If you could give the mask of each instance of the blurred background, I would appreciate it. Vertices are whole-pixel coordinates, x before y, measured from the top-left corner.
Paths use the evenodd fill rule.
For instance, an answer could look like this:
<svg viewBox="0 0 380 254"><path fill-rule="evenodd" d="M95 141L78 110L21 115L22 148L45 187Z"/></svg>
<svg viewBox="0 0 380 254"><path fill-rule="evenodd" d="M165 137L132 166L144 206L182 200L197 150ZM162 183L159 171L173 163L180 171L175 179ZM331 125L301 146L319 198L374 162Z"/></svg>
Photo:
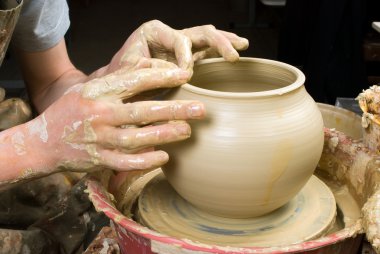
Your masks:
<svg viewBox="0 0 380 254"><path fill-rule="evenodd" d="M334 104L336 97L354 97L363 89L380 82L380 33L371 27L372 21L380 21L380 0L374 0L208 0L193 0L189 1L167 0L163 1L147 0L142 1L130 0L68 0L70 8L71 27L66 37L70 56L75 65L86 73L90 73L101 66L106 65L132 32L143 23L153 19L157 19L176 29L206 24L213 24L219 29L231 31L250 40L250 48L240 54L243 56L256 57L280 60L296 66L304 72L307 78L306 87L316 101ZM7 87L23 87L22 77L12 53L9 51L0 70L0 85Z"/></svg>

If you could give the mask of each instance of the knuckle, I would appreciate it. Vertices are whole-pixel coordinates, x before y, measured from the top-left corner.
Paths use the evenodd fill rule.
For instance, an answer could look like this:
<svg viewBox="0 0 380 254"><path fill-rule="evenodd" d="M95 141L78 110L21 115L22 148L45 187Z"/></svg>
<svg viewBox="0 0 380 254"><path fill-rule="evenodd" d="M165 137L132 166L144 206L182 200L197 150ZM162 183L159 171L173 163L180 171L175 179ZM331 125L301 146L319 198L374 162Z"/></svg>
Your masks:
<svg viewBox="0 0 380 254"><path fill-rule="evenodd" d="M169 109L170 117L173 119L177 119L178 115L178 112L183 108L181 103L176 102L174 103L170 105L169 104Z"/></svg>
<svg viewBox="0 0 380 254"><path fill-rule="evenodd" d="M190 47L191 47L192 43L191 39L189 37L182 34L181 35L181 39L185 45L186 45Z"/></svg>
<svg viewBox="0 0 380 254"><path fill-rule="evenodd" d="M118 147L122 147L128 149L132 149L137 147L136 143L131 135L127 134L126 134L119 136L117 139L116 144Z"/></svg>
<svg viewBox="0 0 380 254"><path fill-rule="evenodd" d="M154 19L149 21L148 21L143 24L143 27L150 27L154 26L152 27L161 26L163 23L162 22L156 19Z"/></svg>
<svg viewBox="0 0 380 254"><path fill-rule="evenodd" d="M142 122L142 111L144 111L139 108L141 107L137 105L133 103L134 104L130 104L129 108L127 112L128 112L128 116L130 119L132 123Z"/></svg>
<svg viewBox="0 0 380 254"><path fill-rule="evenodd" d="M92 106L93 110L96 114L100 116L105 115L111 113L111 110L108 104L102 101L95 101Z"/></svg>
<svg viewBox="0 0 380 254"><path fill-rule="evenodd" d="M202 26L205 28L203 29L210 30L216 30L215 26L210 24Z"/></svg>

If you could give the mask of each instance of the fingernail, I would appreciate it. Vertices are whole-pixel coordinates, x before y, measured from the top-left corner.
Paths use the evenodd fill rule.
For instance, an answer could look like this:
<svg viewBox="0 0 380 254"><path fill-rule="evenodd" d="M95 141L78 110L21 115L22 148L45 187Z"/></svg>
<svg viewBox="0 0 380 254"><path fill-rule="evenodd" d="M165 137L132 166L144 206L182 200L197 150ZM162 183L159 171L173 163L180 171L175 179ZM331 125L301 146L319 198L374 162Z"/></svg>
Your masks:
<svg viewBox="0 0 380 254"><path fill-rule="evenodd" d="M204 105L201 103L192 103L188 109L188 113L190 117L196 118L204 116Z"/></svg>
<svg viewBox="0 0 380 254"><path fill-rule="evenodd" d="M231 62L235 62L239 60L239 54L235 51L232 51L228 52L226 56L226 60L230 61Z"/></svg>
<svg viewBox="0 0 380 254"><path fill-rule="evenodd" d="M163 151L157 151L157 158L160 164L162 163L166 163L169 159L169 157L167 153Z"/></svg>
<svg viewBox="0 0 380 254"><path fill-rule="evenodd" d="M237 49L241 50L244 50L248 48L249 46L249 41L245 38L241 38L240 42L239 43L239 48Z"/></svg>
<svg viewBox="0 0 380 254"><path fill-rule="evenodd" d="M191 130L188 124L187 124L179 123L181 124L177 124L175 127L177 134L179 134L178 139L179 137L183 138L187 138L190 137L191 133Z"/></svg>

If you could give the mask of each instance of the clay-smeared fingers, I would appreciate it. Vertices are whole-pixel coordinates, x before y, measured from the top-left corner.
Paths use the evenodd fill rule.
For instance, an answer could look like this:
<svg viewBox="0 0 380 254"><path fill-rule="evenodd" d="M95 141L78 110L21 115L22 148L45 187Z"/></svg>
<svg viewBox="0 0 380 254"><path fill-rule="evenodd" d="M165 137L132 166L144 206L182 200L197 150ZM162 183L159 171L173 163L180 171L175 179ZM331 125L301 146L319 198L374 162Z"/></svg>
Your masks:
<svg viewBox="0 0 380 254"><path fill-rule="evenodd" d="M110 127L98 134L98 141L105 147L111 148L115 148L126 151L139 149L140 150L146 147L152 147L172 142L180 141L186 139L191 136L191 131L190 127L186 122L180 121L174 121L176 122L171 122L153 126L147 126L140 128L114 128Z"/></svg>
<svg viewBox="0 0 380 254"><path fill-rule="evenodd" d="M151 68L147 69L140 69L132 72L120 70L98 79L91 80L83 86L82 91L83 97L93 99L100 98L105 99L109 98L113 100L116 98L122 99L131 97L142 92L159 88L171 88L185 83L191 78L191 72L177 68Z"/></svg>
<svg viewBox="0 0 380 254"><path fill-rule="evenodd" d="M101 165L118 171L138 170L142 170L158 168L164 164L168 161L169 157L167 153L163 151L155 151L143 153L135 154L125 154L117 151L105 150L101 150L99 153L99 160Z"/></svg>
<svg viewBox="0 0 380 254"><path fill-rule="evenodd" d="M176 34L176 39L174 43L174 50L178 66L183 69L192 71L193 65L194 65L192 55L192 43L190 39L182 34L178 32Z"/></svg>
<svg viewBox="0 0 380 254"><path fill-rule="evenodd" d="M145 101L123 104L124 105L115 104L113 107L113 114L109 114L108 116L104 116L109 123L115 126L126 125L144 125L156 122L178 120L200 119L205 116L205 109L203 103L195 101L176 100L178 101Z"/></svg>
<svg viewBox="0 0 380 254"><path fill-rule="evenodd" d="M237 61L239 57L238 53L232 45L230 41L222 34L215 29L214 29L207 31L207 37L206 37L210 46L216 48L220 55L228 61Z"/></svg>
<svg viewBox="0 0 380 254"><path fill-rule="evenodd" d="M217 51L213 48L208 48L208 49L200 51L197 52L193 54L193 61L195 62L199 60L207 58L211 58L220 57L220 55L218 51Z"/></svg>
<svg viewBox="0 0 380 254"><path fill-rule="evenodd" d="M135 71L140 69L151 68L174 69L179 67L175 65L176 64L164 60L153 58L140 57L137 62L137 63L132 66L128 66L127 69L128 67L131 71Z"/></svg>
<svg viewBox="0 0 380 254"><path fill-rule="evenodd" d="M245 38L239 36L233 33L225 31L219 30L217 30L221 33L232 43L233 47L237 50L243 50L247 49L249 45L249 41Z"/></svg>
<svg viewBox="0 0 380 254"><path fill-rule="evenodd" d="M210 25L206 25L204 26L196 27L182 30L185 35L189 37L192 42L193 48L194 49L204 50L208 48L213 48L223 57L228 61L237 61L239 56L239 55L235 48L234 49L234 44L237 44L237 40L234 36L233 41L235 42L229 41L232 36L227 34L228 36L215 28L214 26Z"/></svg>
<svg viewBox="0 0 380 254"><path fill-rule="evenodd" d="M189 38L181 33L158 20L153 20L148 22L143 25L143 30L147 38L146 37L149 47L154 58L156 53L158 58L160 55L160 51L164 50L169 52L173 52L176 58L177 65L181 68L186 70L190 70L193 65L192 59L191 42ZM169 55L165 54L167 56L163 59L167 60L165 58Z"/></svg>

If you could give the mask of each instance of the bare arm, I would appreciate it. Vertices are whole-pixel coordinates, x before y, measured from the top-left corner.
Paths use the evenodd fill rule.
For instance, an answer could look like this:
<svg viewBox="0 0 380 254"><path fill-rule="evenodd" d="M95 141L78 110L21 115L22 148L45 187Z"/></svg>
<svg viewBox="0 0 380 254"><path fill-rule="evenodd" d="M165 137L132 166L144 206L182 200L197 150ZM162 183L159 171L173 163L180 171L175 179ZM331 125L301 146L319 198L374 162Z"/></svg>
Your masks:
<svg viewBox="0 0 380 254"><path fill-rule="evenodd" d="M152 148L158 145L182 140L190 137L190 127L185 121L171 121L180 120L198 119L204 117L204 109L202 103L191 101L148 101L129 103L123 103L124 100L142 92L157 88L171 88L185 83L190 77L190 72L176 68L147 68L134 71L126 71L122 69L106 76L73 86L36 118L26 123L4 131L0 133L0 187L6 187L18 181L64 171L91 172L105 168L121 171L136 170L142 170L156 168L167 162L169 156L163 151L156 151Z"/></svg>
<svg viewBox="0 0 380 254"><path fill-rule="evenodd" d="M188 138L191 132L190 127L186 122L176 120L201 119L205 113L202 103L191 101L169 101L163 102L151 101L123 103L127 100L143 92L158 88L171 88L185 83L191 78L193 60L208 56L212 48L225 58L235 62L239 58L236 49L244 49L249 42L234 35L228 34L209 26L180 31L176 31L159 22L155 21L146 24L139 28L112 60L110 64L87 76L75 68L68 56L64 39L48 50L37 52L26 52L18 49L18 55L32 102L41 115L26 123L0 133L0 188L15 182L62 171L82 171L89 172L105 168L121 171L150 169L159 167L168 161L168 155L163 151L154 151L155 146ZM196 53L190 50L195 46L200 46ZM146 52L161 53L151 55ZM119 126L130 126L123 129Z"/></svg>
<svg viewBox="0 0 380 254"><path fill-rule="evenodd" d="M79 83L83 83L91 79L101 77L123 68L131 71L143 68L161 68L172 67L174 64L183 69L192 72L194 61L208 57L222 56L229 61L237 61L239 57L237 50L245 50L248 46L248 41L234 34L215 29L215 27L209 25L190 28L182 30L175 30L159 21L154 20L145 23L141 26L128 38L123 46L115 55L109 64L97 70L88 76L79 71L71 62L68 55L64 39L63 39L55 46L47 50L38 52L29 52L18 50L18 56L20 60L23 73L32 101L38 112L44 111L50 104L56 100L71 86Z"/></svg>
<svg viewBox="0 0 380 254"><path fill-rule="evenodd" d="M83 83L87 81L87 76L76 68L71 62L68 55L64 38L58 44L51 48L44 51L36 52L28 52L21 50L17 50L17 54L20 62L24 78L27 85L29 94L31 97L33 104L39 112L42 112L55 101L71 86L79 83Z"/></svg>

